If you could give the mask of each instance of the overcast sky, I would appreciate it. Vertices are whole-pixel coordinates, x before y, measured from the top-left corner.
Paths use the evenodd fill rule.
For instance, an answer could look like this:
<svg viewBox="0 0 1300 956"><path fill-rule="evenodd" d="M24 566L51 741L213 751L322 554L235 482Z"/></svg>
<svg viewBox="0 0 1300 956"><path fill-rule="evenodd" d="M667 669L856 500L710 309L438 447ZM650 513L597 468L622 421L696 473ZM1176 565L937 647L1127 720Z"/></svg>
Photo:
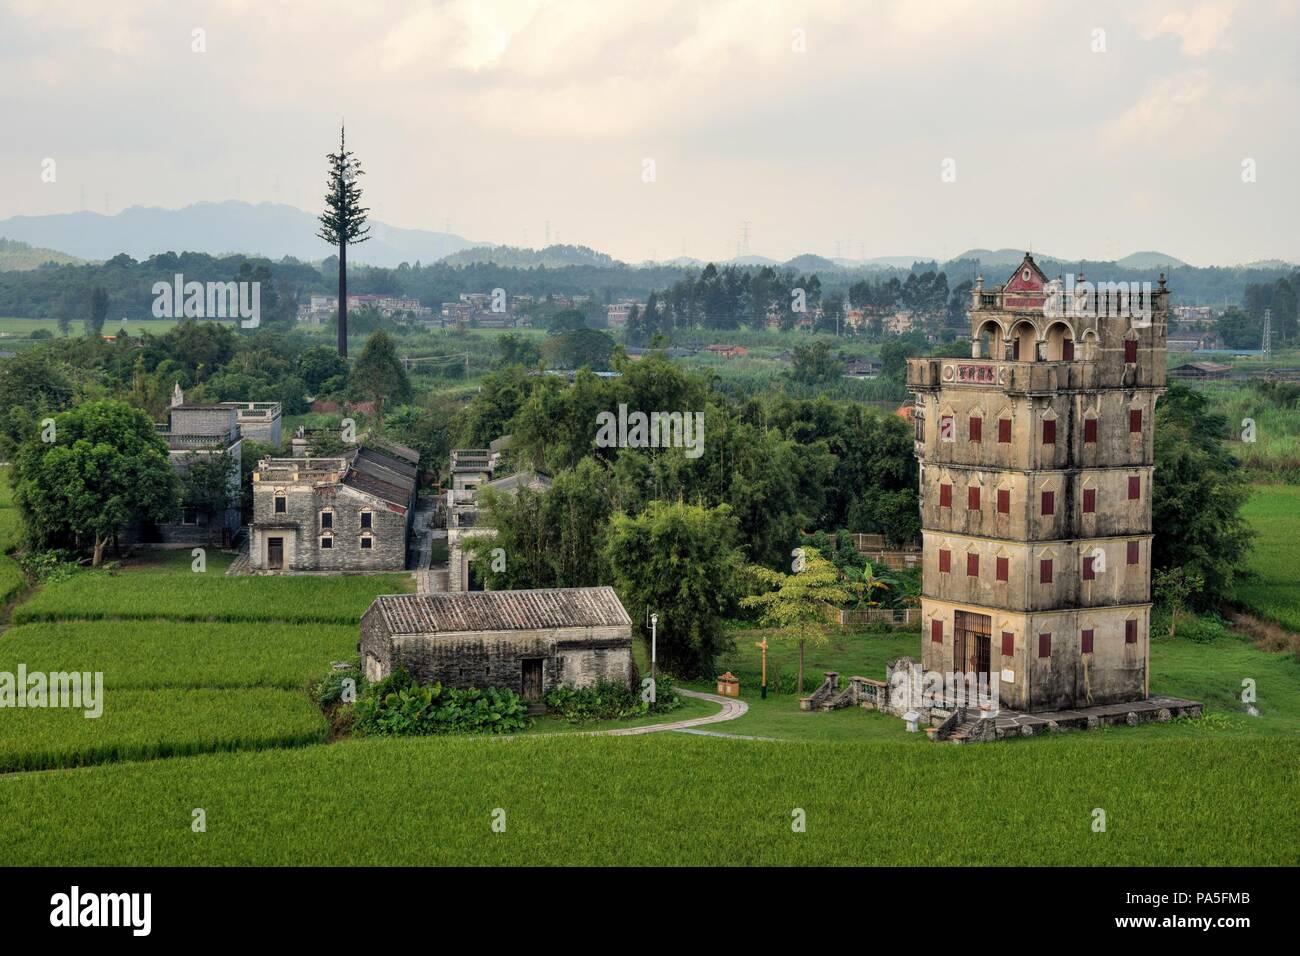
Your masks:
<svg viewBox="0 0 1300 956"><path fill-rule="evenodd" d="M372 217L400 226L451 230L474 240L541 246L549 219L551 241L586 244L624 259L734 256L748 221L750 252L782 259L797 254L952 256L970 247L1027 247L1063 257L1107 258L1153 248L1201 265L1300 256L1300 1L1104 2L652 0L480 0L361 2L0 0L0 217L230 199L287 202L316 213L341 116L367 174L364 183ZM41 181L45 159L55 159L56 181ZM1245 161L1253 161L1255 182L1242 182Z"/></svg>

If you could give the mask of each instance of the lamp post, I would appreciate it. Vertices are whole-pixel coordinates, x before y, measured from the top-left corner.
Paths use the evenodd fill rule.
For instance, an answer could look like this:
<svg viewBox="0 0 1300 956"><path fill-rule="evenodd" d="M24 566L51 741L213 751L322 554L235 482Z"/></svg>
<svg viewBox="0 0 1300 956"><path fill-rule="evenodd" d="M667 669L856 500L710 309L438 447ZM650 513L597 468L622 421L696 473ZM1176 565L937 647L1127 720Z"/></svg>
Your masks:
<svg viewBox="0 0 1300 956"><path fill-rule="evenodd" d="M761 649L761 658L762 662L761 669L761 699L766 699L767 695L767 679L766 658L768 646L766 637L760 642L755 642L755 646Z"/></svg>
<svg viewBox="0 0 1300 956"><path fill-rule="evenodd" d="M652 637L651 652L651 700L652 706L656 701L657 692L656 673L657 629L657 613L651 613L651 620Z"/></svg>

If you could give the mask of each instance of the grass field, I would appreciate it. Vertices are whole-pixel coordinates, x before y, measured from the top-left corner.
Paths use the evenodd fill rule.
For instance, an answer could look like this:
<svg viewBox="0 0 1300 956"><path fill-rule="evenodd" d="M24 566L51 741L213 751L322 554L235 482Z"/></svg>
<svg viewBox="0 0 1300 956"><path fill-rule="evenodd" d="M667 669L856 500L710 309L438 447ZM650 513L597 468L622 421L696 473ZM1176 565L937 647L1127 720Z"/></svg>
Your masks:
<svg viewBox="0 0 1300 956"><path fill-rule="evenodd" d="M1238 600L1256 613L1295 632L1300 632L1300 486L1272 485L1258 487L1242 512L1257 533L1247 565L1255 575L1239 582L1236 591Z"/></svg>
<svg viewBox="0 0 1300 956"><path fill-rule="evenodd" d="M0 317L0 335L23 337L29 337L31 332L41 328L58 335L57 319L50 318ZM175 320L167 319L151 319L147 321L138 320L128 321L126 325L128 334L134 336L149 332L154 335L163 334L179 323ZM121 326L121 318L111 318L104 325L104 334L114 334ZM79 322L72 323L71 334L77 335L83 333L83 323Z"/></svg>
<svg viewBox="0 0 1300 956"><path fill-rule="evenodd" d="M81 573L65 581L48 585L13 613L14 624L64 619L132 619L165 618L175 620L238 622L271 620L301 623L354 624L377 595L410 591L411 583L408 575L387 575L301 578L283 577L227 577L211 567L205 574L171 568L165 583L154 573L126 572L115 574L99 571Z"/></svg>
<svg viewBox="0 0 1300 956"><path fill-rule="evenodd" d="M366 740L288 751L218 755L0 778L0 859L9 864L518 864L801 864L1294 865L1300 862L1300 818L1293 808L1300 744L1278 741L1135 741L1064 735L1060 746L898 747L882 743L768 743L676 735L672 737ZM206 812L207 833L191 832L193 809ZM1107 832L1091 832L1096 808L1107 812ZM806 833L792 832L792 812L806 811ZM505 810L506 832L492 832L493 810Z"/></svg>
<svg viewBox="0 0 1300 956"><path fill-rule="evenodd" d="M1300 664L1292 654L1269 654L1225 629L1181 627L1181 638L1152 637L1152 690L1205 701L1206 718L967 747L933 745L892 717L850 709L829 713L800 713L792 689L796 647L771 640L772 694L759 700L757 633L734 629L735 650L720 662L739 676L749 713L708 731L776 739L742 740L672 733L619 738L582 736L585 731L702 716L716 706L694 700L664 718L577 725L546 719L515 737L328 740L327 724L301 688L334 660L353 656L357 619L375 593L408 589L408 578L227 578L212 569L223 561L211 551L206 575L192 573L188 551L163 555L46 587L18 609L20 624L0 635L0 670L103 670L106 682L104 716L89 721L77 709L0 711L0 864L800 864L1295 865L1300 862L1300 817L1292 805L1300 777ZM886 660L919 653L919 634L844 632L806 654L809 690L826 670L883 678ZM1247 677L1257 684L1259 717L1247 716L1238 698ZM806 811L807 832L791 832L793 810ZM1107 812L1107 832L1091 831L1096 808ZM207 833L190 830L195 808L206 814ZM491 831L496 808L506 811L506 832Z"/></svg>
<svg viewBox="0 0 1300 956"><path fill-rule="evenodd" d="M325 740L328 730L324 717L304 693L262 688L233 691L204 689L126 690L104 687L102 716L88 719L83 710L70 708L6 709L0 724L0 772L81 766L89 764L202 753L211 751L296 746Z"/></svg>
<svg viewBox="0 0 1300 956"><path fill-rule="evenodd" d="M355 658L358 629L355 624L332 624L307 627L274 622L264 624L113 620L44 622L13 627L0 638L0 671L13 672L21 662L30 670L103 672L106 686L111 689L268 687L299 690L324 673L332 661Z"/></svg>

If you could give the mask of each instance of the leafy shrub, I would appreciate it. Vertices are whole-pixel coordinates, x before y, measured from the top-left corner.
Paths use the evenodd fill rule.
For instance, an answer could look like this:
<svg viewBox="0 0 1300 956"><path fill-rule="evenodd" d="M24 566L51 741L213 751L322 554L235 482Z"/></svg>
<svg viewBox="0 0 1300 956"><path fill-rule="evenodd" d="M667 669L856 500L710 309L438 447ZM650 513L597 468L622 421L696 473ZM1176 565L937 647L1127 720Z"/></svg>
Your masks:
<svg viewBox="0 0 1300 956"><path fill-rule="evenodd" d="M661 676L656 687L656 701L653 706L638 693L620 682L602 681L591 687L577 688L567 685L555 685L544 695L544 703L551 714L574 724L596 720L630 719L673 710L681 706L682 700L671 685L671 681Z"/></svg>
<svg viewBox="0 0 1300 956"><path fill-rule="evenodd" d="M331 670L311 688L311 695L314 701L324 709L343 703L353 703L344 699L345 690L350 687L358 699L365 694L366 682L360 670L359 661L354 661L348 670Z"/></svg>
<svg viewBox="0 0 1300 956"><path fill-rule="evenodd" d="M22 558L22 563L26 571L40 584L56 583L68 580L82 571L71 552L64 550L50 550L26 553Z"/></svg>
<svg viewBox="0 0 1300 956"><path fill-rule="evenodd" d="M355 707L354 732L361 736L419 736L455 733L508 733L526 729L529 723L524 702L512 690L492 688L486 690L445 688L440 682L429 685L419 685L405 670L397 669L387 678L366 688Z"/></svg>

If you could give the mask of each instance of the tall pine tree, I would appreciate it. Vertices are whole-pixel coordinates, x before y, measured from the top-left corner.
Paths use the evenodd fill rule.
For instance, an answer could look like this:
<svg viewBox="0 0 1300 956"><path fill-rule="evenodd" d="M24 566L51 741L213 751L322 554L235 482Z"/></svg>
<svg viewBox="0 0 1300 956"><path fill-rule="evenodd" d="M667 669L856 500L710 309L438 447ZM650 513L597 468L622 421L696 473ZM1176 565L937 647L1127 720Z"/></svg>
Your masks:
<svg viewBox="0 0 1300 956"><path fill-rule="evenodd" d="M338 352L341 357L347 358L347 267L346 250L348 245L368 240L369 227L366 223L367 208L361 206L361 190L357 178L364 173L359 162L345 146L345 129L341 127L339 152L327 155L329 167L325 212L318 217L321 227L318 234L321 239L338 247L338 317Z"/></svg>

